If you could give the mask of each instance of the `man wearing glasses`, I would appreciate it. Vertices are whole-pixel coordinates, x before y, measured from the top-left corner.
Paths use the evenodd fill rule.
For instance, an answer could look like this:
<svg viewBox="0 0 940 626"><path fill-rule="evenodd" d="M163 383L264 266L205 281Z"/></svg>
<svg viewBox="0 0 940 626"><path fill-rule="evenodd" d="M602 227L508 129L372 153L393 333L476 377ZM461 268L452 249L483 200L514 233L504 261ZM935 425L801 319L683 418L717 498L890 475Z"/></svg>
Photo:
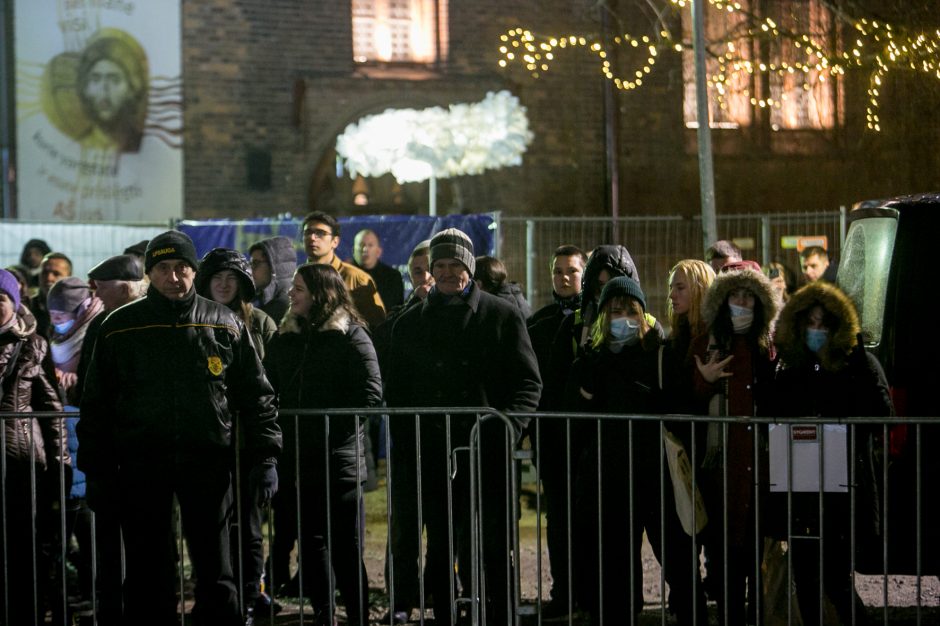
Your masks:
<svg viewBox="0 0 940 626"><path fill-rule="evenodd" d="M355 307L369 325L371 331L385 320L385 308L374 281L366 272L348 263L342 262L335 254L335 250L340 240L340 225L334 217L323 212L318 211L309 214L304 218L302 229L302 240L310 263L328 264L335 268L341 275L349 291Z"/></svg>

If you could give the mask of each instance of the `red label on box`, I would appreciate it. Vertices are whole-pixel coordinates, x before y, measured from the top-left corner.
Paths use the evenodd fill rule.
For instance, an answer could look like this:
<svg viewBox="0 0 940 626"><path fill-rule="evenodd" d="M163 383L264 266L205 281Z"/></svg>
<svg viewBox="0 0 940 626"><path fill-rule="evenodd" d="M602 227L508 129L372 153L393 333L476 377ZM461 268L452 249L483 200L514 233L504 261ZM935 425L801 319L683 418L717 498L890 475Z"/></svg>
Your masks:
<svg viewBox="0 0 940 626"><path fill-rule="evenodd" d="M797 441L815 441L817 438L817 428L814 426L794 426L791 428L792 440Z"/></svg>

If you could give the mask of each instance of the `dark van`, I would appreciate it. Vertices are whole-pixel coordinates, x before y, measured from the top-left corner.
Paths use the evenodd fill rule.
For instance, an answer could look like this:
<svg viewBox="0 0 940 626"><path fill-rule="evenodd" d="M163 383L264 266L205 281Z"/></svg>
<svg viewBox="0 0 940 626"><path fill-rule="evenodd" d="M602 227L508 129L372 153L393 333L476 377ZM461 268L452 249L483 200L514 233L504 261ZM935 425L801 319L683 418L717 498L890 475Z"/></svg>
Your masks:
<svg viewBox="0 0 940 626"><path fill-rule="evenodd" d="M860 316L866 348L877 356L884 367L898 416L936 418L936 423L901 425L888 428L888 441L875 460L878 469L880 537L859 562L859 571L933 574L940 573L940 394L940 309L934 309L939 285L933 269L940 261L940 193L930 193L859 205L848 214L848 227L836 282L853 298ZM884 565L882 551L886 537L888 563ZM884 456L888 456L886 484L882 480L885 470Z"/></svg>

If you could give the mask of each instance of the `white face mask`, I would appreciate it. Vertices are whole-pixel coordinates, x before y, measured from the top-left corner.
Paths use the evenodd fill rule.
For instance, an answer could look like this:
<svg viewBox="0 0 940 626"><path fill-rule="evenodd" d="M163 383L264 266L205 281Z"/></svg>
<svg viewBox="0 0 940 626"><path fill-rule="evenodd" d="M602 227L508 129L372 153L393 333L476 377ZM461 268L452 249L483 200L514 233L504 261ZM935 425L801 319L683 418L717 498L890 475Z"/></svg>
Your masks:
<svg viewBox="0 0 940 626"><path fill-rule="evenodd" d="M750 328L753 322L754 314L754 310L729 303L728 305L730 310L733 329L736 334L742 334L747 332Z"/></svg>
<svg viewBox="0 0 940 626"><path fill-rule="evenodd" d="M611 344L617 344L619 348L625 345L633 345L639 341L639 323L625 317L610 320L610 334L612 338Z"/></svg>

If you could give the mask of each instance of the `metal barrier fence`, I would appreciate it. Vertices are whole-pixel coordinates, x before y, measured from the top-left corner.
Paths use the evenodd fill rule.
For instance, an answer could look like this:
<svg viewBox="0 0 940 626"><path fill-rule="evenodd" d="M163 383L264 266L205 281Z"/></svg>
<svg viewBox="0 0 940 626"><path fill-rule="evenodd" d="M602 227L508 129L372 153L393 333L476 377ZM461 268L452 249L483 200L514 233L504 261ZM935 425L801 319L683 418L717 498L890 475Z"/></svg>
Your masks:
<svg viewBox="0 0 940 626"><path fill-rule="evenodd" d="M688 258L703 259L701 219L678 216L626 216L618 218L615 228L610 217L500 217L498 255L507 267L509 278L524 285L527 298L534 310L551 301L550 265L553 251L560 245L573 244L588 252L600 244L622 244L629 250L638 270L651 312L665 319L668 293L668 272L677 261ZM838 259L845 234L846 208L842 207L839 211L802 213L718 215L718 236L743 243L743 257L765 263L778 260L801 276L795 239L799 237L826 237L830 256ZM784 238L788 238L787 247L783 246Z"/></svg>
<svg viewBox="0 0 940 626"><path fill-rule="evenodd" d="M937 417L891 419L853 418L808 424L806 419L720 418L669 415L507 414L480 408L281 410L288 444L280 461L281 499L267 509L264 542L266 585L283 610L254 615L255 623L324 624L309 602L324 584L332 606L337 586L348 610L352 594L364 601L363 622L396 623L396 612L406 611L408 620L421 624L436 613L436 623L503 624L608 624L667 623L669 610L687 624L733 624L745 615L744 594L750 592L748 623L780 624L823 623L826 594L848 623L893 622L902 615L912 623L935 623L940 617L940 557L935 510L923 511L927 487L940 477L920 473L927 447L937 440ZM76 606L66 516L77 509L67 498L64 466L44 477L33 461L23 475L6 456L6 435L2 437L3 607L0 623L23 626L9 618L11 606L30 602L39 609L38 624L47 607L53 624L105 624L98 610L109 598L101 589ZM326 447L332 426L352 420L358 425L384 417L384 433L391 438L384 490L366 494L359 465L351 482L335 476L333 450L310 448L308 436L319 430ZM906 427L916 458L912 499L897 499L888 443L898 426ZM729 434L745 432L754 449L751 495L741 499L727 454ZM188 550L177 518L180 624L191 623ZM353 543L368 572L352 589L341 558L342 542ZM710 425L717 425L723 444L717 473L702 470L707 454L702 442ZM320 541L335 574L316 579L318 564L304 544ZM93 515L87 589L96 589L96 536ZM1 419L61 420L75 413L2 414ZM695 470L682 475L682 457L664 453L677 438ZM247 574L243 559L234 559L238 593L245 589ZM911 518L911 535L893 537L895 520ZM25 553L33 579L15 581ZM513 424L515 419L532 419L524 440ZM28 516L10 504L28 496ZM855 589L863 589L864 605L850 601ZM276 562L287 542L290 563ZM366 549L370 536L388 549ZM688 507L675 505L685 488ZM819 612L818 618L802 613L809 605ZM238 537L248 530L236 524L232 533ZM897 597L903 586L910 597Z"/></svg>

